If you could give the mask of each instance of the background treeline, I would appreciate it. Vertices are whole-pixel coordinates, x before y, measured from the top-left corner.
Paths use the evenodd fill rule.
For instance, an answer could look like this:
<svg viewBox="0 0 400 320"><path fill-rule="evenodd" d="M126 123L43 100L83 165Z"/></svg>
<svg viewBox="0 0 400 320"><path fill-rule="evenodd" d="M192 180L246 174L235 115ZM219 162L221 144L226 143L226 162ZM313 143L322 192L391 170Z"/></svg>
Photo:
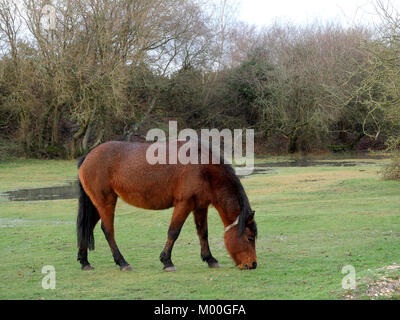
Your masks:
<svg viewBox="0 0 400 320"><path fill-rule="evenodd" d="M348 28L332 23L311 25L304 27L277 24L261 29L235 20L234 8L229 1L173 0L55 0L51 2L42 0L0 0L0 157L8 154L50 158L72 158L84 153L100 143L112 139L131 140L155 127L166 128L169 120L178 120L179 128L255 128L257 152L284 153L399 148L400 139L400 16L385 3L376 1L377 11L383 22L375 27L356 26ZM52 10L49 4L55 8L56 20L47 19Z"/></svg>

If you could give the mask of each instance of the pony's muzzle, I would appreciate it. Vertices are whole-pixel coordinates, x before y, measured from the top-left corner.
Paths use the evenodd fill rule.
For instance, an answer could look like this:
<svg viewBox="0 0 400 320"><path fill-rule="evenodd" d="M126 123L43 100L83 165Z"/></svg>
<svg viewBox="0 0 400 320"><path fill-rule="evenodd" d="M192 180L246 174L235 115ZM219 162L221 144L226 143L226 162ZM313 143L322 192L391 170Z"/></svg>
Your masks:
<svg viewBox="0 0 400 320"><path fill-rule="evenodd" d="M255 260L251 265L246 263L247 264L242 265L244 264L238 265L238 269L239 268L242 270L247 270L256 269L257 267L257 263Z"/></svg>

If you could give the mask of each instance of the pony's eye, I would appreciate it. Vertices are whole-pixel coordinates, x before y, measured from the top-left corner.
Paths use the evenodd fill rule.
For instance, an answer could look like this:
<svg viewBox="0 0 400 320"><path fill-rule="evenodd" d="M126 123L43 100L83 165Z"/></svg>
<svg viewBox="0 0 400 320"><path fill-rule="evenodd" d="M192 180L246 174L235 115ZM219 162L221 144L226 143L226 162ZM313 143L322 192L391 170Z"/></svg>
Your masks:
<svg viewBox="0 0 400 320"><path fill-rule="evenodd" d="M252 242L254 241L254 237L249 236L248 239L251 243Z"/></svg>

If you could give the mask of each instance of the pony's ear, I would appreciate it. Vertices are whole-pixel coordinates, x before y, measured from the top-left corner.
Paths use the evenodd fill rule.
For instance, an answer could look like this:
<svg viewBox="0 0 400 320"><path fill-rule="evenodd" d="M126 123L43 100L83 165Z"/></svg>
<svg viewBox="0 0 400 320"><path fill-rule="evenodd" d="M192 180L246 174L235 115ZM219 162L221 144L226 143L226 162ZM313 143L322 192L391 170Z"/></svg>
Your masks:
<svg viewBox="0 0 400 320"><path fill-rule="evenodd" d="M252 211L251 209L250 214L249 212L246 218L242 213L239 217L238 229L238 233L240 237L243 233L247 225L251 224L250 223L256 227L254 220L255 211ZM257 231L255 231L255 234L257 234Z"/></svg>
<svg viewBox="0 0 400 320"><path fill-rule="evenodd" d="M255 211L251 211L251 212L248 216L248 222L252 221L254 219Z"/></svg>
<svg viewBox="0 0 400 320"><path fill-rule="evenodd" d="M251 211L250 215L249 216L247 222L248 220L248 224L250 228L250 230L254 232L255 237L257 237L258 232L257 231L257 227L256 223L254 219L255 211Z"/></svg>

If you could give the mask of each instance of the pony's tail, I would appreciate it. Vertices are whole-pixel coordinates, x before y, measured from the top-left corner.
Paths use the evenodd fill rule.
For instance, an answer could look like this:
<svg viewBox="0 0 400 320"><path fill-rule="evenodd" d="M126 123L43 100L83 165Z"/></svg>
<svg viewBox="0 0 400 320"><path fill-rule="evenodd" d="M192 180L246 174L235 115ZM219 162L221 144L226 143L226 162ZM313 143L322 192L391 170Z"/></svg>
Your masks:
<svg viewBox="0 0 400 320"><path fill-rule="evenodd" d="M79 204L77 220L77 242L78 248L86 248L90 250L94 250L94 236L93 232L96 222L97 222L98 212L96 208L93 204L91 200L86 193L78 177L79 193ZM78 170L86 158L83 157L78 160Z"/></svg>

